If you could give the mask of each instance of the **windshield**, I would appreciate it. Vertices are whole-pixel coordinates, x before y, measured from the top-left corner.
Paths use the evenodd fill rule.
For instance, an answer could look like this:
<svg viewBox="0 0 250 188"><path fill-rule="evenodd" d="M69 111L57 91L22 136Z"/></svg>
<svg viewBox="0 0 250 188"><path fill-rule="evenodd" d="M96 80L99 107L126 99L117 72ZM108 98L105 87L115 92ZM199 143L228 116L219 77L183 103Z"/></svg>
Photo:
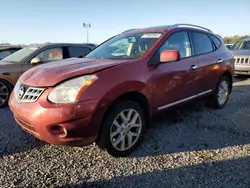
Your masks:
<svg viewBox="0 0 250 188"><path fill-rule="evenodd" d="M140 57L144 55L152 46L156 41L163 34L159 33L135 33L137 34L123 35L119 35L109 40L98 47L88 54L85 58L116 59L135 59Z"/></svg>
<svg viewBox="0 0 250 188"><path fill-rule="evenodd" d="M39 48L37 47L27 47L25 48L24 48L8 56L1 60L2 61L16 62L20 62L21 61L25 58L30 55L36 50Z"/></svg>
<svg viewBox="0 0 250 188"><path fill-rule="evenodd" d="M239 41L235 43L231 48L231 50L250 50L250 41Z"/></svg>

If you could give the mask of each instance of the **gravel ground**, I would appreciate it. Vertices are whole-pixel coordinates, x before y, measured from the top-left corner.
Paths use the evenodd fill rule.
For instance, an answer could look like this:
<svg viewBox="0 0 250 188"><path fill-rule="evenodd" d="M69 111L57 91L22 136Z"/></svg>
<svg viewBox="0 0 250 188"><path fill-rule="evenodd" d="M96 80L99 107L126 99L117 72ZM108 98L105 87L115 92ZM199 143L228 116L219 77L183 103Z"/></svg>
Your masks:
<svg viewBox="0 0 250 188"><path fill-rule="evenodd" d="M202 102L198 102L181 109L179 113L171 112L163 114L155 119L151 127L144 137L142 144L138 147L136 151L126 158L114 158L103 152L93 145L83 148L73 148L53 146L37 140L22 130L16 125L8 108L0 110L0 187L110 187L138 187L142 188L151 187L222 187L230 188L245 187L250 187L250 110L250 78L237 78L234 84L234 88L229 102L225 109L219 110L215 110L205 107Z"/></svg>

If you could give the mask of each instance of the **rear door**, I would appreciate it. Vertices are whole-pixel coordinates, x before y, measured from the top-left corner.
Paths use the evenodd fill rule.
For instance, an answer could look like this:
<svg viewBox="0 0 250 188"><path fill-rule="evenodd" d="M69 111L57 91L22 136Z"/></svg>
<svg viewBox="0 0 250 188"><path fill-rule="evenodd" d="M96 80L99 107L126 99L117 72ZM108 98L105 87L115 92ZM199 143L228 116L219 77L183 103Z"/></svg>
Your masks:
<svg viewBox="0 0 250 188"><path fill-rule="evenodd" d="M91 49L87 47L73 46L69 46L68 48L68 52L69 58L75 57L80 58L82 58L86 56L91 50Z"/></svg>
<svg viewBox="0 0 250 188"><path fill-rule="evenodd" d="M211 39L207 33L200 32L196 31L190 31L190 34L194 51L194 55L198 57L199 66L197 69L198 78L197 83L198 81L198 93L207 93L211 92L214 86L214 82L216 75L216 68L220 60L218 57L218 53L216 49L217 49L214 43Z"/></svg>
<svg viewBox="0 0 250 188"><path fill-rule="evenodd" d="M154 95L155 105L158 106L158 110L160 110L189 100L193 98L196 93L197 95L197 81L196 83L197 76L197 72L195 68L199 65L198 64L197 57L192 57L192 53L189 36L187 31L178 31L169 36L157 52L158 57L162 51L167 50L174 50L172 49L179 50L181 56L181 60L176 62L163 63L158 66L155 71L154 82L155 87L154 88Z"/></svg>
<svg viewBox="0 0 250 188"><path fill-rule="evenodd" d="M56 46L58 47L47 48L40 51L24 64L22 66L22 72L24 72L33 67L38 65L40 64L34 65L31 64L31 60L36 57L37 57L41 58L42 62L43 63L47 63L58 60L61 60L65 58L64 51L64 47Z"/></svg>

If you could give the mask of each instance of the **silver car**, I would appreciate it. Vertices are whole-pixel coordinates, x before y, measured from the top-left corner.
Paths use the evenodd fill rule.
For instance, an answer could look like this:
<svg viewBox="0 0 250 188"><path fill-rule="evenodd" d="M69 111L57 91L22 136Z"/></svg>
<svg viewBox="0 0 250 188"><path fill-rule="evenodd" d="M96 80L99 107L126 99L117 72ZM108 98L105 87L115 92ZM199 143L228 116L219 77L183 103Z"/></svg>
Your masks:
<svg viewBox="0 0 250 188"><path fill-rule="evenodd" d="M235 68L235 75L250 75L250 38L244 38L238 41L232 46L230 50L233 56L234 56Z"/></svg>

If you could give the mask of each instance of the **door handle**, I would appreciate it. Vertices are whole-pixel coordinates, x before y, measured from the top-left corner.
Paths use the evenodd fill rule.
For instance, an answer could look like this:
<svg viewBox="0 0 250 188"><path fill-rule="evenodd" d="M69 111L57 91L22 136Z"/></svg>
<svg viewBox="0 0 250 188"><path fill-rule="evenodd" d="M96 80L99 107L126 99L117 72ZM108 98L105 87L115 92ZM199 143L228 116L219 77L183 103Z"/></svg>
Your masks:
<svg viewBox="0 0 250 188"><path fill-rule="evenodd" d="M193 70L197 69L199 67L196 65L192 65L191 68Z"/></svg>
<svg viewBox="0 0 250 188"><path fill-rule="evenodd" d="M9 72L5 72L1 74L8 76L11 75Z"/></svg>
<svg viewBox="0 0 250 188"><path fill-rule="evenodd" d="M223 61L223 59L219 59L218 58L217 63L222 63Z"/></svg>

